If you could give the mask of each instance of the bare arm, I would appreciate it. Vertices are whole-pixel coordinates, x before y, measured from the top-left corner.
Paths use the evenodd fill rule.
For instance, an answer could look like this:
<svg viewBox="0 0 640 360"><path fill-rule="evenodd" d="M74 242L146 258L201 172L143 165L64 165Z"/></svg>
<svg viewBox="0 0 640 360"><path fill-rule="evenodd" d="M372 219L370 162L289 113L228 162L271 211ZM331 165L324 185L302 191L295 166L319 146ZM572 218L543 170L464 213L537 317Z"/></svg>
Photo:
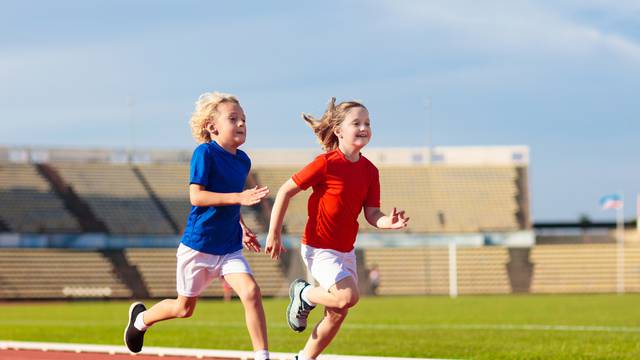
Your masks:
<svg viewBox="0 0 640 360"><path fill-rule="evenodd" d="M217 206L240 205L250 206L256 204L270 192L267 187L258 188L257 186L251 189L248 189L240 193L218 193L205 190L204 186L199 184L190 184L189 191L190 201L193 206Z"/></svg>
<svg viewBox="0 0 640 360"><path fill-rule="evenodd" d="M390 215L388 216L381 212L379 208L375 207L365 207L365 217L368 223L378 228L383 229L400 229L406 227L409 219L408 217L405 217L405 211L403 210L398 211L395 207L392 210Z"/></svg>
<svg viewBox="0 0 640 360"><path fill-rule="evenodd" d="M269 231L267 239L267 243L265 250L273 258L277 258L282 250L281 234L282 230L282 226L286 212L290 199L301 191L302 191L292 179L290 179L280 187L273 205L270 221Z"/></svg>
<svg viewBox="0 0 640 360"><path fill-rule="evenodd" d="M240 216L240 223L242 230L242 240L244 247L251 251L258 252L262 249L256 235L245 223L241 214Z"/></svg>

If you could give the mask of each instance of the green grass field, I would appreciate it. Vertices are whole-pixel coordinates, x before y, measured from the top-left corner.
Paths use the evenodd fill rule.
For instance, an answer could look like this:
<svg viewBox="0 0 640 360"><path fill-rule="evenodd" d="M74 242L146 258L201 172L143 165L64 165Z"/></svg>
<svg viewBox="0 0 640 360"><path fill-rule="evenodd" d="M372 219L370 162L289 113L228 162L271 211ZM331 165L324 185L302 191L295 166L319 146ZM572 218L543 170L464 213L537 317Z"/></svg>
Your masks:
<svg viewBox="0 0 640 360"><path fill-rule="evenodd" d="M339 334L326 353L341 354L459 359L640 359L640 295L585 295L555 296L464 296L454 300L444 297L364 297L351 312ZM61 302L57 303L5 303L0 306L0 340L89 343L120 345L130 302ZM157 324L147 334L144 344L151 346L251 350L244 322L242 306L237 300L227 303L217 300L204 300L199 303L193 318L179 319ZM289 330L284 320L285 299L264 299L271 351L296 352L304 345L309 329L300 335ZM311 321L316 322L323 312L318 309L312 312Z"/></svg>

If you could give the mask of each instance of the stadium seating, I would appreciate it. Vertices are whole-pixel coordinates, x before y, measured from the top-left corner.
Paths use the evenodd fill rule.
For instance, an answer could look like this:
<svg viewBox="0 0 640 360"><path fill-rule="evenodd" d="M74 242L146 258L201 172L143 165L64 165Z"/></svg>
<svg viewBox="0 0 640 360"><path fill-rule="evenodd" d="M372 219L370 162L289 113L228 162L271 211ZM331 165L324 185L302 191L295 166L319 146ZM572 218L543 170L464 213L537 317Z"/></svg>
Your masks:
<svg viewBox="0 0 640 360"><path fill-rule="evenodd" d="M311 189L307 189L307 191L301 192L291 199L284 221L285 229L287 233L298 235L303 233L307 220L307 207L308 199L312 191ZM292 167L275 166L271 167L256 167L253 169L257 182L262 186L268 186L270 190L269 198L273 202L280 187L295 173L300 170L300 167Z"/></svg>
<svg viewBox="0 0 640 360"><path fill-rule="evenodd" d="M518 191L516 183L517 171L512 167L470 167L435 166L431 167L380 167L381 199L383 211L388 212L390 207L395 206L406 210L412 218L411 226L404 231L420 233L496 231L515 230L519 228L516 216L519 205L516 198ZM306 221L306 206L311 190L295 196L290 203L285 222L288 232L296 234L303 232ZM270 196L274 199L279 187L297 171L299 167L267 167L254 169L260 182L272 189ZM362 213L359 219L362 231L380 231L367 224Z"/></svg>
<svg viewBox="0 0 640 360"><path fill-rule="evenodd" d="M12 163L8 158L0 162L0 231L52 234L104 231L118 235L171 235L172 242L183 229L190 209L188 190L189 164L182 159L140 164L110 163L109 151L97 158L49 158L49 164ZM401 232L427 235L440 234L507 232L528 229L527 168L517 164L497 165L452 163L412 164L384 162L378 167L380 172L382 210L388 213L392 206L404 209L411 218L410 226ZM542 293L607 293L617 291L617 245L609 243L538 245L520 259L521 268L508 268L509 249L496 246L458 248L458 294L503 294L512 292L511 286L521 286L521 292ZM110 263L100 253L88 251L2 249L0 253L0 298L130 297L131 291L120 278L124 272L113 273ZM377 265L381 275L380 294L447 294L449 290L448 252L446 247L425 247L363 249L365 267ZM127 249L125 255L142 277L152 297L175 297L175 249ZM273 202L280 186L304 165L266 165L254 164L249 182L268 186L271 191L266 202L258 206L240 208L245 222L257 233L267 232L269 202ZM287 295L286 270L265 256L246 253L265 296ZM312 190L306 190L291 200L284 224L286 233L296 236L303 232L307 219L307 203ZM625 246L625 292L640 292L640 245L630 241ZM96 230L82 221L84 212L105 225ZM362 232L383 232L367 224L362 214L358 220ZM213 284L204 296L222 296L222 287ZM17 266L20 261L35 269L30 278ZM75 202L63 193L67 185L71 186ZM11 234L4 237L9 243L17 237ZM48 176L47 167L51 168L55 177ZM410 236L413 245L418 236ZM33 238L24 236L25 244ZM130 285L142 282L129 280Z"/></svg>
<svg viewBox="0 0 640 360"><path fill-rule="evenodd" d="M430 167L380 167L380 173L382 210L387 213L392 206L404 209L411 218L411 226L403 231L418 233L434 233L504 231L520 229L516 214L520 205L517 200L518 188L516 183L517 173L515 167L479 166L432 166ZM363 231L377 231L366 222L362 214L359 220Z"/></svg>
<svg viewBox="0 0 640 360"><path fill-rule="evenodd" d="M404 209L412 219L411 226L403 231L418 233L437 233L517 230L520 226L516 216L519 206L517 198L518 193L516 168L505 166L437 166L423 167L380 167L380 173L382 210L386 212L393 206ZM304 231L307 211L306 206L311 190L298 194L292 199L285 220L285 224L289 233L298 234ZM301 167L274 167L253 168L260 183L268 186L271 190L270 198L274 199L279 187ZM372 232L380 231L367 223L362 213L359 219L361 231Z"/></svg>
<svg viewBox="0 0 640 360"><path fill-rule="evenodd" d="M509 256L508 249L504 247L481 247L479 248L458 248L457 255L457 261L458 267L457 271L458 279L459 294L463 295L468 294L505 294L512 293L506 266L509 261Z"/></svg>
<svg viewBox="0 0 640 360"><path fill-rule="evenodd" d="M518 170L512 166L434 166L380 166L381 196L382 211L388 212L392 206L404 209L412 219L409 227L403 232L422 233L439 233L509 231L521 229L524 225L519 223L518 212L524 204L519 204ZM190 206L188 199L188 187L189 165L185 163L149 164L136 165L103 163L57 162L49 164L59 173L62 180L71 186L80 199L87 203L97 218L114 234L177 234L184 228ZM40 177L32 165L0 164L0 195L5 203L16 204L11 207L4 207L0 216L4 224L18 232L79 232L77 220L69 213L44 179ZM252 173L258 184L268 186L271 191L267 201L273 202L280 186L298 170L301 166L255 166ZM286 233L297 235L303 233L307 218L307 204L311 189L299 194L291 200L284 222ZM255 207L242 207L242 215L248 225L256 232L265 232L269 215ZM359 219L361 231L368 232L381 231L366 223L362 213Z"/></svg>
<svg viewBox="0 0 640 360"><path fill-rule="evenodd" d="M388 212L390 207L395 206L406 210L412 219L411 226L404 232L429 233L496 231L515 230L520 227L516 216L519 206L517 199L518 190L516 182L517 173L515 167L504 167L468 166L464 167L442 166L431 167L380 167L381 195L381 203L383 211ZM303 232L306 221L306 204L311 191L309 190L292 198L285 220L285 224L289 233L298 234ZM278 188L297 171L300 167L263 167L254 169L260 182L271 189L271 199L275 198ZM371 232L379 231L367 223L362 213L359 219L362 231Z"/></svg>
<svg viewBox="0 0 640 360"><path fill-rule="evenodd" d="M49 249L3 249L0 253L0 299L43 299L66 298L127 298L131 296L131 292L114 274L111 264L99 252Z"/></svg>
<svg viewBox="0 0 640 360"><path fill-rule="evenodd" d="M534 270L531 288L531 293L608 293L617 291L617 244L572 244L570 245L538 245L532 249L531 260L534 264ZM640 245L635 243L626 243L625 247L624 268L626 291L640 292Z"/></svg>
<svg viewBox="0 0 640 360"><path fill-rule="evenodd" d="M136 266L141 273L151 297L159 298L176 296L176 249L132 249L126 249L126 255L129 263ZM286 295L288 285L285 276L277 263L264 254L245 251L244 255L247 259L264 296L281 296ZM223 295L222 285L214 283L201 295L205 297L219 297Z"/></svg>
<svg viewBox="0 0 640 360"><path fill-rule="evenodd" d="M377 265L380 275L380 284L378 290L379 295L417 294L438 293L445 293L448 288L448 279L446 249L422 247L424 248L374 248L365 250L365 263L368 270Z"/></svg>
<svg viewBox="0 0 640 360"><path fill-rule="evenodd" d="M189 164L146 164L144 165L137 165L152 189L164 204L174 220L178 224L180 229L184 229L188 213L190 208L189 197L189 187L188 183L189 175Z"/></svg>
<svg viewBox="0 0 640 360"><path fill-rule="evenodd" d="M65 208L63 203L51 189L47 182L39 174L33 165L27 164L0 164L0 218L12 231L22 233L76 233L81 231L78 222Z"/></svg>
<svg viewBox="0 0 640 360"><path fill-rule="evenodd" d="M191 206L189 199L189 164L146 164L137 166L149 184L152 190L168 210L172 218L179 225L180 233L184 229ZM254 207L247 207L243 206L241 209L241 214L244 221L254 232L265 232L264 222L259 219L259 215Z"/></svg>
<svg viewBox="0 0 640 360"><path fill-rule="evenodd" d="M110 232L114 234L171 234L175 233L152 200L146 190L129 165L119 164L89 163L55 163L53 165L73 188L91 207L96 216L106 224Z"/></svg>
<svg viewBox="0 0 640 360"><path fill-rule="evenodd" d="M380 273L380 285L378 291L380 295L435 294L449 294L449 262L448 247L419 247L417 248L373 248L365 250L365 262L368 269L377 266ZM511 292L506 266L509 256L507 249L502 247L488 247L484 248L459 248L457 252L458 294L502 294Z"/></svg>

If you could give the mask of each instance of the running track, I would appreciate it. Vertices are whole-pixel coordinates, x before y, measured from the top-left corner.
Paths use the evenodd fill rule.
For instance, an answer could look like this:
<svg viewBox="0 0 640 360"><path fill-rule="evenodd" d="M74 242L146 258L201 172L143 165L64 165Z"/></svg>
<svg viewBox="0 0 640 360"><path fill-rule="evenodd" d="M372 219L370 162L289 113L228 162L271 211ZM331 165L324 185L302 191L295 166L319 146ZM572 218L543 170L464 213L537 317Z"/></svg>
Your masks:
<svg viewBox="0 0 640 360"><path fill-rule="evenodd" d="M106 353L92 353L88 352L84 353L79 353L63 351L53 351L31 350L0 350L0 359L5 360L194 360L194 357L190 357L168 356L160 357L156 355L137 355L115 354L111 355ZM211 360L226 359L224 358L211 358L207 357L206 360Z"/></svg>
<svg viewBox="0 0 640 360"><path fill-rule="evenodd" d="M124 346L93 345L83 344L45 343L30 342L0 341L0 360L194 360L198 359L211 360L253 360L253 352L243 351L219 350L147 347L139 354L130 354ZM329 355L321 355L318 360L417 360L417 358L372 357L360 356ZM271 353L272 360L292 360L294 354L284 353ZM439 360L437 359L419 359L423 360Z"/></svg>

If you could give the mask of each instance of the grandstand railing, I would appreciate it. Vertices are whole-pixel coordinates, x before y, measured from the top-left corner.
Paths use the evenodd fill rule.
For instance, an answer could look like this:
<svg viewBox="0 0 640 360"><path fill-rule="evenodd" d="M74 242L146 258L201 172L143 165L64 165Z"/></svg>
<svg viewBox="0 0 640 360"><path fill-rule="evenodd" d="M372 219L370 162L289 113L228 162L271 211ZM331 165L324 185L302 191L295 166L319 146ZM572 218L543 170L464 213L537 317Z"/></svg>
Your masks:
<svg viewBox="0 0 640 360"><path fill-rule="evenodd" d="M529 162L529 150L527 146L517 145L513 146L484 146L413 148L367 148L363 153L377 165L403 165L407 166L420 165L500 165L527 166ZM31 163L68 161L87 162L120 163L188 163L191 157L192 150L167 150L145 149L128 150L120 149L80 149L16 147L0 147L0 162ZM308 163L321 152L319 148L305 148L301 149L245 149L255 164L268 166L301 165Z"/></svg>

